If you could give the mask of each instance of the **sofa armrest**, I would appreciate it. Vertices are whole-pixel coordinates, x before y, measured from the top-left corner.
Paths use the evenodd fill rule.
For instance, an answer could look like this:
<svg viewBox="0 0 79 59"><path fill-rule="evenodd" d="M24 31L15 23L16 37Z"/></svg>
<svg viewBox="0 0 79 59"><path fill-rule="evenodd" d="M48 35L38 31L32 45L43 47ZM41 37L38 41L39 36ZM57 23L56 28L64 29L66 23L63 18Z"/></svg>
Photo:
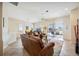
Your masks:
<svg viewBox="0 0 79 59"><path fill-rule="evenodd" d="M40 52L39 55L42 56L49 56L53 55L54 51L54 46L55 44L51 42L52 43L48 43Z"/></svg>

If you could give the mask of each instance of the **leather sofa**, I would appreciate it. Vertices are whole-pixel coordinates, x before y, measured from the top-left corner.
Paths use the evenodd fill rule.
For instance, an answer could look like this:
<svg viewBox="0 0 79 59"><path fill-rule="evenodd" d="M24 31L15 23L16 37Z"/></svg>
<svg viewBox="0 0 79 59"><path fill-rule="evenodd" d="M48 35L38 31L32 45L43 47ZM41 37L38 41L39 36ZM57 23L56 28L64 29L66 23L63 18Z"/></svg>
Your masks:
<svg viewBox="0 0 79 59"><path fill-rule="evenodd" d="M56 44L52 43L49 43L45 45L44 45L42 41L39 37L34 37L36 36L30 35L30 36L25 34L21 34L21 38L22 44L24 48L29 54L31 56L52 56L54 52L54 45Z"/></svg>

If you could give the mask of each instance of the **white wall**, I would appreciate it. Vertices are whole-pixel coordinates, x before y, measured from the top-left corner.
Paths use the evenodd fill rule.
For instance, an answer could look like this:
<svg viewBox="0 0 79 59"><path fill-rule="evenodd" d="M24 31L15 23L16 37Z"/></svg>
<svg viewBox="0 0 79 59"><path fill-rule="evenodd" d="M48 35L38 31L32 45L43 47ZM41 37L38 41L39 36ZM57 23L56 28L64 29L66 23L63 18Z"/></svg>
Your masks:
<svg viewBox="0 0 79 59"><path fill-rule="evenodd" d="M22 9L17 6L11 5L13 4L8 3L4 2L6 3L3 3L3 15L9 17L16 18L21 20L25 20L27 16L26 13L26 11Z"/></svg>
<svg viewBox="0 0 79 59"><path fill-rule="evenodd" d="M2 34L2 3L0 1L0 56L4 55L3 54L3 45Z"/></svg>
<svg viewBox="0 0 79 59"><path fill-rule="evenodd" d="M71 35L71 40L75 43L76 42L75 39L76 41L75 35L74 26L77 25L77 20L79 16L79 7L74 9L73 9L70 14L70 18L71 24L70 22L71 26L70 24L71 28L71 33L70 31Z"/></svg>
<svg viewBox="0 0 79 59"><path fill-rule="evenodd" d="M27 15L26 11L21 8L20 8L9 3L5 3L7 2L3 3L3 16L5 21L4 21L3 34L3 43L4 41L3 45L4 43L4 48L6 48L9 42L9 38L8 27L8 18L10 17L20 20L24 20L22 21L26 20L24 21L28 22L26 21L27 17L26 19Z"/></svg>

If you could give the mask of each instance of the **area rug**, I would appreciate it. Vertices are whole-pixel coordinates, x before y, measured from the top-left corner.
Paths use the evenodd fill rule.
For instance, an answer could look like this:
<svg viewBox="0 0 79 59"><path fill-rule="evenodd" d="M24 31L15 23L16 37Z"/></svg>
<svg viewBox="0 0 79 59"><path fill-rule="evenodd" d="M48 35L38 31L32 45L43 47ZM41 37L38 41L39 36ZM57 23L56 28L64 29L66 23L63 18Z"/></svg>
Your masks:
<svg viewBox="0 0 79 59"><path fill-rule="evenodd" d="M59 56L61 52L62 47L63 43L62 45L58 43L55 43L54 51L54 55L52 56Z"/></svg>

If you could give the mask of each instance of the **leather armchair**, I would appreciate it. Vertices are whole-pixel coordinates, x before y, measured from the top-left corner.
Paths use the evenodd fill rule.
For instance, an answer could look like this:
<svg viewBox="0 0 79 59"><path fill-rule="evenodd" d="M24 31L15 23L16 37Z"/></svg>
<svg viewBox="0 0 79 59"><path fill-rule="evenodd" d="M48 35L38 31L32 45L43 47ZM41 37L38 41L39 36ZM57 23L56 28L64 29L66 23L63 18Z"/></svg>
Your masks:
<svg viewBox="0 0 79 59"><path fill-rule="evenodd" d="M31 56L52 56L54 52L54 45L56 44L52 43L48 43L47 45L44 45L41 39L37 37L33 36L29 36L25 34L21 34L21 38L22 44L24 48L29 54Z"/></svg>

